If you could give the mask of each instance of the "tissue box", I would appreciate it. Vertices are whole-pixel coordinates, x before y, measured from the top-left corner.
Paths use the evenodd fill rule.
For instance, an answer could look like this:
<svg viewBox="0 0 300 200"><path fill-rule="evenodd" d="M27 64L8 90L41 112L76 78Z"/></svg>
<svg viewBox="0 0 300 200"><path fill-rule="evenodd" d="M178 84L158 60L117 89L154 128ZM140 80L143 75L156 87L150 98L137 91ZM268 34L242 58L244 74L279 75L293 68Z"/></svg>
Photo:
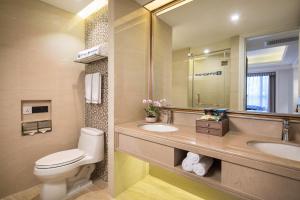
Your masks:
<svg viewBox="0 0 300 200"><path fill-rule="evenodd" d="M229 130L229 120L227 119L223 119L220 121L210 121L198 119L197 121L196 119L196 131L197 133L208 134L218 136L224 136Z"/></svg>

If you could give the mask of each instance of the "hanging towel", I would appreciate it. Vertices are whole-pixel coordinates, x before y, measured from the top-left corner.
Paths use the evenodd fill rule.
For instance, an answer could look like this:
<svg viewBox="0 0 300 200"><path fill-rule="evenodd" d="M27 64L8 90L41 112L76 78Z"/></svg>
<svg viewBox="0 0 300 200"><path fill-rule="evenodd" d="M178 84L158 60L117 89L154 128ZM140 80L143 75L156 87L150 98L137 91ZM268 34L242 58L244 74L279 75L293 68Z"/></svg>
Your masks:
<svg viewBox="0 0 300 200"><path fill-rule="evenodd" d="M99 73L95 73L93 74L92 75L92 102L90 103L96 104L100 104L101 102L101 74Z"/></svg>
<svg viewBox="0 0 300 200"><path fill-rule="evenodd" d="M213 163L213 158L209 157L206 157L202 158L200 162L196 164L193 165L193 172L199 176L204 176L209 170Z"/></svg>
<svg viewBox="0 0 300 200"><path fill-rule="evenodd" d="M92 74L86 74L85 77L85 95L86 103L91 103L92 101Z"/></svg>

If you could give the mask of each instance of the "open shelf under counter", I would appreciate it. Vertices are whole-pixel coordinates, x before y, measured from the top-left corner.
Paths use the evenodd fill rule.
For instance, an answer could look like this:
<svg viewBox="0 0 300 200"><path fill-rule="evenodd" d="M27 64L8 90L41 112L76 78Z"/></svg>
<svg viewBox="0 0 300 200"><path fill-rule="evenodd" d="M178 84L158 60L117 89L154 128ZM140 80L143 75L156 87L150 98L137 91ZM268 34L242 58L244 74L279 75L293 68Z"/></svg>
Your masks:
<svg viewBox="0 0 300 200"><path fill-rule="evenodd" d="M221 160L214 158L214 162L205 176L199 176L197 175L193 172L188 172L182 169L182 161L186 158L188 151L182 149L176 148L174 150L174 170L177 172L182 174L186 176L194 179L199 181L199 180L214 184L221 184Z"/></svg>
<svg viewBox="0 0 300 200"><path fill-rule="evenodd" d="M183 169L181 165L177 165L174 170L183 175L198 181L202 181L206 182L210 184L218 185L221 184L221 161L219 160L215 160L213 165L211 167L208 172L205 176L199 176L192 172L188 172L184 170Z"/></svg>

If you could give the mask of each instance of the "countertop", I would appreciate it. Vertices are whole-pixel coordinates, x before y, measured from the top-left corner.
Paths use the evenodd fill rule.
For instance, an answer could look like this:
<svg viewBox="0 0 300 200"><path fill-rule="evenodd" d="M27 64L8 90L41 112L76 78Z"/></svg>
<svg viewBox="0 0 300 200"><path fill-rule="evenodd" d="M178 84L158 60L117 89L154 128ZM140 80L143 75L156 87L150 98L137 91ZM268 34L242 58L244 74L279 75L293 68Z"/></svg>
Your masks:
<svg viewBox="0 0 300 200"><path fill-rule="evenodd" d="M173 132L165 132L161 133L143 130L138 126L145 123L142 121L137 121L116 125L115 128L115 132L119 134L123 134L142 139L165 145L189 151L194 151L195 153L199 153L203 152L203 154L225 161L235 163L273 173L289 177L300 181L300 162L269 155L258 151L247 145L247 141L259 141L281 143L281 140L273 138L256 135L247 135L242 133L229 131L226 135L222 137L197 133L196 132L195 127L173 124L173 126L177 127L179 131Z"/></svg>

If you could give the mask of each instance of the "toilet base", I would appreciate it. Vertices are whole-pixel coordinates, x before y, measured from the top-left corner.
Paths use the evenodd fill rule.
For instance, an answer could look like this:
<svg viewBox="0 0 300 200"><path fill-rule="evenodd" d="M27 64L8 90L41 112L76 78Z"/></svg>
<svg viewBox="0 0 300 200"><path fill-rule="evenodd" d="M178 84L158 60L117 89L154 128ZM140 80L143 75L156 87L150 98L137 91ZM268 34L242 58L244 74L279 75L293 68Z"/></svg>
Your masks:
<svg viewBox="0 0 300 200"><path fill-rule="evenodd" d="M67 188L66 181L64 180L60 180L62 181L58 181L49 183L44 183L42 186L40 197L41 200L61 200L65 198L67 193Z"/></svg>
<svg viewBox="0 0 300 200"><path fill-rule="evenodd" d="M72 174L73 174L73 176L67 179L62 179L55 181L47 181L42 184L42 187L40 197L41 200L61 200L65 199L65 198L76 194L85 188L92 184L92 182L90 179L91 174L94 170L95 168L95 164L88 164L90 165L85 165L81 167L79 171L75 170Z"/></svg>
<svg viewBox="0 0 300 200"><path fill-rule="evenodd" d="M43 185L41 190L40 199L43 200L62 200L68 197L75 195L80 192L85 188L88 187L94 183L90 180L89 181L83 182L77 185L69 191L67 191L67 186L65 181L60 182L56 182L49 184L50 183L44 184Z"/></svg>
<svg viewBox="0 0 300 200"><path fill-rule="evenodd" d="M80 185L76 185L76 187L74 187L67 193L67 197L70 197L75 195L81 192L83 189L88 187L94 183L90 180L86 182L82 182Z"/></svg>

